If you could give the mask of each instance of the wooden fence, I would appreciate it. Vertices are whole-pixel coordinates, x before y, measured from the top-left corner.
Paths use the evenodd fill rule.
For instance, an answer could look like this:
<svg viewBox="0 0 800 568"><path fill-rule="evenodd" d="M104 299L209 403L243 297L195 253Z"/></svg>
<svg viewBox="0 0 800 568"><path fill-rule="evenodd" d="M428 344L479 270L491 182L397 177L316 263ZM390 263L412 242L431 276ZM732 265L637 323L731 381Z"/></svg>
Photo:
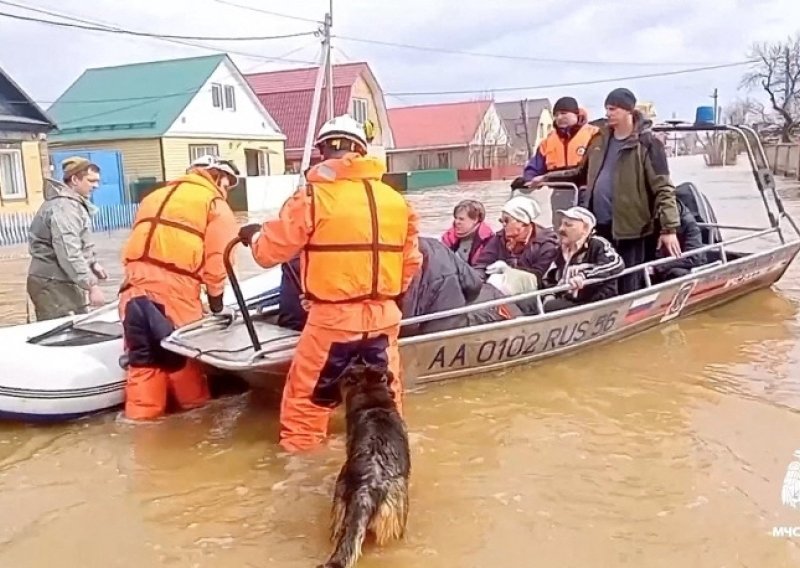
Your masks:
<svg viewBox="0 0 800 568"><path fill-rule="evenodd" d="M138 207L138 203L99 207L98 213L92 217L92 231L97 232L107 232L131 227ZM18 245L28 243L28 234L35 212L15 212L13 213L0 213L0 246Z"/></svg>
<svg viewBox="0 0 800 568"><path fill-rule="evenodd" d="M781 143L775 144L765 145L765 151L770 168L775 175L782 175L789 178L796 179L800 179L800 143Z"/></svg>

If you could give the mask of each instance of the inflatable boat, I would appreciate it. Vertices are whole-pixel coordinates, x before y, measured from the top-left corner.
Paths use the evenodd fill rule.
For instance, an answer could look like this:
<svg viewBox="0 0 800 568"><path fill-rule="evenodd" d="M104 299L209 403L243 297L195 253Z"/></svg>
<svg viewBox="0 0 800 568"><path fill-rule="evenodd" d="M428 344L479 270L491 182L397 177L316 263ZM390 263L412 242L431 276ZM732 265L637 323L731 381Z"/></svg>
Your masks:
<svg viewBox="0 0 800 568"><path fill-rule="evenodd" d="M73 419L112 409L122 404L124 393L124 372L119 363L122 352L122 328L117 309L116 301L89 314L0 328L0 420L28 422L55 422ZM276 304L281 275L281 268L277 267L242 282L241 288L250 309ZM234 307L237 303L229 285L224 294L224 304Z"/></svg>

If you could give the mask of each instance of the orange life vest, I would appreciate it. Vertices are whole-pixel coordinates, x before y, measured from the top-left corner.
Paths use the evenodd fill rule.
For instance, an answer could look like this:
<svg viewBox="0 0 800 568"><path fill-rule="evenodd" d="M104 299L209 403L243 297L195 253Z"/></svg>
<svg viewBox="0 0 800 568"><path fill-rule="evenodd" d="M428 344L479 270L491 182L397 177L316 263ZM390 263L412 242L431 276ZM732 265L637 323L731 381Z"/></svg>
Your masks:
<svg viewBox="0 0 800 568"><path fill-rule="evenodd" d="M309 299L322 303L345 303L396 298L401 292L404 260L403 252L408 230L408 207L404 198L392 188L380 180L380 161L370 157L355 157L351 154L344 158L322 162L308 176L309 183L308 190L312 200L312 217L313 231L303 253L302 283L304 292Z"/></svg>
<svg viewBox="0 0 800 568"><path fill-rule="evenodd" d="M587 124L581 127L570 139L564 139L554 129L540 145L540 152L545 159L547 172L549 171L578 165L584 154L591 138L599 130L595 127Z"/></svg>
<svg viewBox="0 0 800 568"><path fill-rule="evenodd" d="M123 250L123 264L141 262L159 266L171 272L200 280L205 260L204 242L209 213L214 202L218 200L224 200L220 191L210 180L199 174L189 174L152 192L141 201L130 236Z"/></svg>

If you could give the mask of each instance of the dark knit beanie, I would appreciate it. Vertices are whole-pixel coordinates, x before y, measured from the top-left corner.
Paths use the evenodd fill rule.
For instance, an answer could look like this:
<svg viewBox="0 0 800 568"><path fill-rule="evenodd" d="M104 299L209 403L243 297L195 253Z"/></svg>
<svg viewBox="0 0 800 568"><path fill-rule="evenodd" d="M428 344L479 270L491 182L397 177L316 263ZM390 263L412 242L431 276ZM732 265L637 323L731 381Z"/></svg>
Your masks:
<svg viewBox="0 0 800 568"><path fill-rule="evenodd" d="M612 106L629 111L633 111L636 104L636 97L631 91L625 88L618 88L611 91L606 98L605 102L605 106Z"/></svg>
<svg viewBox="0 0 800 568"><path fill-rule="evenodd" d="M576 114L580 113L579 112L579 107L577 102L575 98L571 97L560 97L556 102L553 108L553 113L564 112L568 112Z"/></svg>

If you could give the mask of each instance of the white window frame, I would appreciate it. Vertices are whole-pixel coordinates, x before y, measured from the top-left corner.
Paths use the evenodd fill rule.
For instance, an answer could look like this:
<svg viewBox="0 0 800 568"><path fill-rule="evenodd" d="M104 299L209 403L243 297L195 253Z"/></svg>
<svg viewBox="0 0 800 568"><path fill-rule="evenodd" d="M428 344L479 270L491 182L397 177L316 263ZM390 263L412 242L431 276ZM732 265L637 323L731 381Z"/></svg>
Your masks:
<svg viewBox="0 0 800 568"><path fill-rule="evenodd" d="M234 111L236 110L236 106L235 87L232 85L224 85L223 90L223 109L229 109Z"/></svg>
<svg viewBox="0 0 800 568"><path fill-rule="evenodd" d="M368 99L352 97L352 115L353 119L360 124L364 124L369 117L369 103Z"/></svg>
<svg viewBox="0 0 800 568"><path fill-rule="evenodd" d="M212 106L215 108L224 109L224 97L223 92L222 85L218 83L212 83L211 88L212 102Z"/></svg>
<svg viewBox="0 0 800 568"><path fill-rule="evenodd" d="M262 150L258 150L258 164L259 174L262 176L270 176L271 174L269 155L268 151Z"/></svg>
<svg viewBox="0 0 800 568"><path fill-rule="evenodd" d="M23 200L27 198L27 189L24 176L24 171L21 150L15 149L0 149L0 155L5 156L10 156L11 166L12 169L10 175L12 181L16 186L17 192L10 192L5 186L4 180L5 176L0 174L0 195L3 199L12 200ZM2 162L0 162L0 167L2 167Z"/></svg>
<svg viewBox="0 0 800 568"><path fill-rule="evenodd" d="M193 162L198 158L205 155L219 156L219 147L215 144L188 144L189 156L189 163Z"/></svg>

